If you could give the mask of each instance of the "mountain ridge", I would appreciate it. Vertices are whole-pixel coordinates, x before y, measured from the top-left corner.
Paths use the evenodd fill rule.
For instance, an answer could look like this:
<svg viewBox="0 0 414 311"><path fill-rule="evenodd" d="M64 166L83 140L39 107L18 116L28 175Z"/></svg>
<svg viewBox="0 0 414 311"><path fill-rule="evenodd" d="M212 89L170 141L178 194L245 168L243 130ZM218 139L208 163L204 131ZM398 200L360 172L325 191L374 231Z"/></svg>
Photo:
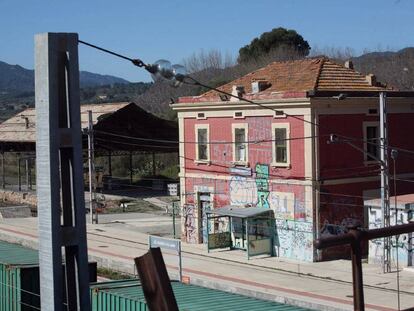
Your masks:
<svg viewBox="0 0 414 311"><path fill-rule="evenodd" d="M17 64L15 65L0 61L0 92L16 91L23 92L27 92L34 91L34 70L27 69ZM128 84L131 82L121 78L110 75L105 75L84 71L80 71L80 87L91 87L118 84Z"/></svg>

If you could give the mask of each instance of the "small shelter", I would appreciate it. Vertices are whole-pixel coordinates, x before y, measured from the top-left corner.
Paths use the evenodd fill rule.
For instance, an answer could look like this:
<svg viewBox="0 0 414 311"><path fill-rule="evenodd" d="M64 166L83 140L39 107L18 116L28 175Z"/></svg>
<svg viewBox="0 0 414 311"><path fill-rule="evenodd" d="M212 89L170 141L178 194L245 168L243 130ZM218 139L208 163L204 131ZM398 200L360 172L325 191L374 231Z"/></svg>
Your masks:
<svg viewBox="0 0 414 311"><path fill-rule="evenodd" d="M251 207L243 208L231 205L212 210L207 212L207 245L208 251L220 248L240 249L246 251L248 259L253 256L265 254L274 255L274 217L273 210L267 208Z"/></svg>

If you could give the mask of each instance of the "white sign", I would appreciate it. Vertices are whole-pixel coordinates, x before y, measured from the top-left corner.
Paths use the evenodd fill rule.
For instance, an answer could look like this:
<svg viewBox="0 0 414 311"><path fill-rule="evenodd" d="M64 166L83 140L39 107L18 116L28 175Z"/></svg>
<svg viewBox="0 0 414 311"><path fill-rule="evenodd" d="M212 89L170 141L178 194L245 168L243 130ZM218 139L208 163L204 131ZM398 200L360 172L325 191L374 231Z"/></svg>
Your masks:
<svg viewBox="0 0 414 311"><path fill-rule="evenodd" d="M172 251L175 251L178 256L178 263L179 277L180 283L182 280L182 267L181 246L181 240L164 238L156 236L151 236L150 234L148 242L149 248L155 248L159 247L161 250L164 249Z"/></svg>

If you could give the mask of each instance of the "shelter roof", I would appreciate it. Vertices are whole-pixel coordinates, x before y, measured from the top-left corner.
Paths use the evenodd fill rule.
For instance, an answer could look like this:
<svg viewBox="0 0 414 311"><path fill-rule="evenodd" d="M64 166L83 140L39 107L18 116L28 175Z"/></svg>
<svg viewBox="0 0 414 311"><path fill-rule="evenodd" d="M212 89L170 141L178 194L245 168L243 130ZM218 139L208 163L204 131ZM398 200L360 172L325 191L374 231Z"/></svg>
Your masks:
<svg viewBox="0 0 414 311"><path fill-rule="evenodd" d="M30 142L34 143L36 140L36 112L35 108L28 108L0 124L0 142ZM82 128L86 128L88 125L88 111L91 110L92 112L93 123L96 124L101 117L112 113L130 104L127 101L122 103L99 104L81 105L81 124Z"/></svg>
<svg viewBox="0 0 414 311"><path fill-rule="evenodd" d="M268 213L272 211L271 209L265 208L251 207L243 208L236 206L228 205L230 206L227 206L215 209L207 213L213 214L219 216L227 216L241 218L249 218L257 216Z"/></svg>
<svg viewBox="0 0 414 311"><path fill-rule="evenodd" d="M88 111L91 109L95 134L95 148L98 152L102 150L125 151L131 152L140 151L174 152L178 150L178 127L177 122L165 120L157 117L139 107L134 103L122 102L124 103L115 103L82 105L80 110L81 116L81 125L82 129L87 128L88 124ZM36 109L30 108L21 112L0 124L0 144L4 150L27 151L34 149L36 140Z"/></svg>

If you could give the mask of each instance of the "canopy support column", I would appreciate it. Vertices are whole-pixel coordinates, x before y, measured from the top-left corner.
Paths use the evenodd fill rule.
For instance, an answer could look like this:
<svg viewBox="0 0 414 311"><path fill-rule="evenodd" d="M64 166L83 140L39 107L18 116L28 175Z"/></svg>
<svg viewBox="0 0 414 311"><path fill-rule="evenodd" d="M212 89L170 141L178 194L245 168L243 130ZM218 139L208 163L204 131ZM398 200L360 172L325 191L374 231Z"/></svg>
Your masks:
<svg viewBox="0 0 414 311"><path fill-rule="evenodd" d="M129 157L129 163L130 179L130 184L134 183L133 182L133 170L132 166L133 166L132 162L133 162L132 152L130 152Z"/></svg>
<svg viewBox="0 0 414 311"><path fill-rule="evenodd" d="M20 154L17 155L18 159L17 161L18 165L18 190L20 193L21 189L21 161Z"/></svg>
<svg viewBox="0 0 414 311"><path fill-rule="evenodd" d="M5 156L4 151L1 152L2 158L2 164L1 168L2 174L2 188L5 189Z"/></svg>

